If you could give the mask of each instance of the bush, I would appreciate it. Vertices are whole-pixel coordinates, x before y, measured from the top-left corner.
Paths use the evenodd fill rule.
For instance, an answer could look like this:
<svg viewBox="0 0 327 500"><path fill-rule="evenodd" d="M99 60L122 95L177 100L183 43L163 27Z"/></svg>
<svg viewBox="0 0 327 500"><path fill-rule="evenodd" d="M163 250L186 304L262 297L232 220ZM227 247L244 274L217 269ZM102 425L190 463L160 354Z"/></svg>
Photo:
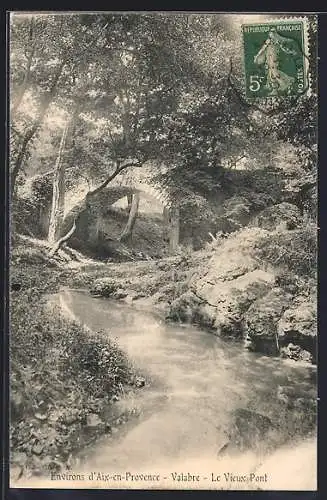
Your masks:
<svg viewBox="0 0 327 500"><path fill-rule="evenodd" d="M300 225L302 221L301 214L299 208L295 205L288 203L285 202L269 207L262 211L257 217L257 225L265 229L273 230L284 225L284 229L295 229Z"/></svg>
<svg viewBox="0 0 327 500"><path fill-rule="evenodd" d="M67 383L74 386L77 393L84 393L84 396L111 397L121 391L121 384L126 384L131 376L131 370L125 355L116 344L112 342L100 333L94 335L81 325L75 322L69 321L62 317L59 310L55 310L51 313L46 305L41 302L31 302L27 293L16 292L12 301L11 312L11 330L10 357L13 377L13 381L18 380L27 382L25 374L31 372L31 380L39 379L45 381L44 392L49 385L49 392L53 384L64 389ZM29 399L37 402L39 388L32 384L29 388Z"/></svg>
<svg viewBox="0 0 327 500"><path fill-rule="evenodd" d="M118 286L116 282L113 280L109 278L104 278L100 279L97 279L92 285L90 292L95 295L100 295L104 297L110 297L113 293L117 291Z"/></svg>
<svg viewBox="0 0 327 500"><path fill-rule="evenodd" d="M61 315L60 310L47 304L44 295L45 291L52 291L60 277L58 270L43 269L43 273L36 274L33 266L23 269L15 266L12 272L14 279L22 282L22 287L11 293L10 384L11 427L10 432L13 465L23 460L23 467L40 471L63 459L61 467L65 467L64 463L70 453L91 441L97 436L111 428L106 423L106 415L114 412L111 403L118 398L126 386L134 383L134 373L124 353L103 333L94 334L78 323L68 320Z"/></svg>
<svg viewBox="0 0 327 500"><path fill-rule="evenodd" d="M126 355L119 349L118 345L105 337L106 333L100 333L90 336L90 332L82 328L79 324L70 323L69 335L65 335L62 341L63 354L61 364L61 369L67 376L71 377L77 381L78 386L91 395L98 397L106 396L110 398L121 391L121 386L127 384L130 379L131 374Z"/></svg>
<svg viewBox="0 0 327 500"><path fill-rule="evenodd" d="M284 267L296 274L310 278L315 278L317 267L317 227L313 224L307 223L299 228L291 231L276 231L262 237L256 245L256 253L259 258L276 267Z"/></svg>

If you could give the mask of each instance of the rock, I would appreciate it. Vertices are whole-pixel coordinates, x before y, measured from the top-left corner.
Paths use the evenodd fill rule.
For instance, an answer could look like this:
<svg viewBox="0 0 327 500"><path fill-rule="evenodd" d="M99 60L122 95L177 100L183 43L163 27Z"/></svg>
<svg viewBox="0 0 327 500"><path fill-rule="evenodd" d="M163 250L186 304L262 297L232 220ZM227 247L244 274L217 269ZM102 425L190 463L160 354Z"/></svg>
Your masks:
<svg viewBox="0 0 327 500"><path fill-rule="evenodd" d="M290 343L285 347L280 348L280 353L281 357L286 358L292 359L297 361L312 362L313 357L311 353L301 348L300 346Z"/></svg>
<svg viewBox="0 0 327 500"><path fill-rule="evenodd" d="M99 295L105 297L109 297L113 295L113 293L117 291L118 287L117 283L113 280L110 278L101 278L103 279L99 279L95 280L90 290L91 293L95 295Z"/></svg>
<svg viewBox="0 0 327 500"><path fill-rule="evenodd" d="M201 302L201 301L193 292L189 291L183 294L172 302L170 306L167 318L168 319L181 322L190 323L192 322Z"/></svg>
<svg viewBox="0 0 327 500"><path fill-rule="evenodd" d="M170 319L186 322L194 322L199 324L214 331L219 335L226 336L226 335L239 336L242 334L242 323L244 313L251 304L256 298L260 297L271 288L274 281L274 276L270 273L258 269L246 273L232 280L225 281L217 280L211 275L206 275L202 280L198 280L193 286L194 291L189 291L183 294L172 302L170 308L168 315Z"/></svg>
<svg viewBox="0 0 327 500"><path fill-rule="evenodd" d="M118 291L112 293L112 298L118 300L123 299L127 297L128 293L122 290L118 290Z"/></svg>
<svg viewBox="0 0 327 500"><path fill-rule="evenodd" d="M93 413L91 413L87 415L86 422L87 426L90 427L94 428L97 427L104 427L105 425L104 423L98 415Z"/></svg>
<svg viewBox="0 0 327 500"><path fill-rule="evenodd" d="M284 311L283 315L278 323L278 333L280 344L285 348L283 352L288 358L291 350L288 346L294 344L299 346L304 350L312 354L314 360L316 356L317 322L317 307L315 302L303 297L297 297L289 308ZM308 356L304 354L303 355L306 359Z"/></svg>
<svg viewBox="0 0 327 500"><path fill-rule="evenodd" d="M258 262L252 255L252 251L255 244L261 237L268 235L267 231L256 228L247 228L237 234L226 239L219 247L200 270L188 279L189 290L182 294L177 299L172 300L168 314L169 319L186 322L195 322L223 336L241 336L243 328L243 317L245 312L256 299L261 297L271 289L276 277L270 272L258 269Z"/></svg>
<svg viewBox="0 0 327 500"><path fill-rule="evenodd" d="M145 378L141 377L136 377L135 382L135 386L139 388L145 386Z"/></svg>
<svg viewBox="0 0 327 500"><path fill-rule="evenodd" d="M36 413L35 414L35 418L36 418L41 421L47 420L47 418L48 418L46 414Z"/></svg>
<svg viewBox="0 0 327 500"><path fill-rule="evenodd" d="M285 293L282 289L275 287L265 295L257 300L250 306L245 315L245 325L244 332L246 340L252 350L269 354L278 354L277 331L278 322L285 309L289 304L291 299L290 295Z"/></svg>

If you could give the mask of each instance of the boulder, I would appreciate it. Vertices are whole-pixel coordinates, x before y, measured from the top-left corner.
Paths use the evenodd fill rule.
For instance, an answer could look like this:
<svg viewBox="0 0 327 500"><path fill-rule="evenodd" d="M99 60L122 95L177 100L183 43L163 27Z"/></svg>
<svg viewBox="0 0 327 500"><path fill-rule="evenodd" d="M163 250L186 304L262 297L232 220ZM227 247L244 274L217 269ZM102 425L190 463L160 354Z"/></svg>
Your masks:
<svg viewBox="0 0 327 500"><path fill-rule="evenodd" d="M125 299L128 295L129 294L125 291L121 289L118 290L112 293L111 297L117 300Z"/></svg>
<svg viewBox="0 0 327 500"><path fill-rule="evenodd" d="M116 282L110 278L102 278L94 281L90 290L90 292L94 295L99 295L105 297L109 297L113 295L117 290L118 286Z"/></svg>
<svg viewBox="0 0 327 500"><path fill-rule="evenodd" d="M206 265L191 277L188 284L190 290L172 302L168 316L173 319L189 322L194 322L212 330L221 336L241 336L243 328L243 318L245 312L255 300L267 293L274 286L275 277L272 273L258 268L258 261L252 256L251 250L257 240L268 232L255 228L244 230L237 235L231 237L219 246Z"/></svg>
<svg viewBox="0 0 327 500"><path fill-rule="evenodd" d="M281 346L285 347L284 355L289 354L294 351L289 349L289 344L294 344L305 350L312 354L314 359L316 352L317 324L317 307L315 301L309 299L305 297L297 297L293 302L289 308L285 310L281 318L278 323L278 333L280 344ZM300 354L292 354L292 359L295 359L294 356L300 356ZM302 356L306 357L308 356L302 353Z"/></svg>
<svg viewBox="0 0 327 500"><path fill-rule="evenodd" d="M220 281L230 281L249 272L256 270L259 264L253 255L253 249L258 241L262 238L269 235L269 232L258 228L246 228L225 240L217 248L207 264L197 273L193 275L193 277L190 281L191 286L201 287L202 282L208 282L214 284Z"/></svg>
<svg viewBox="0 0 327 500"><path fill-rule="evenodd" d="M253 350L267 354L278 355L279 349L277 335L278 322L284 311L288 306L291 300L291 295L280 288L276 287L262 297L258 299L250 306L245 315L245 327L244 331L246 340L248 343L247 347Z"/></svg>
<svg viewBox="0 0 327 500"><path fill-rule="evenodd" d="M201 302L201 301L193 292L189 291L179 297L171 303L167 316L167 319L174 321L184 322L188 323L192 323Z"/></svg>
<svg viewBox="0 0 327 500"><path fill-rule="evenodd" d="M212 318L212 325L218 335L226 336L238 336L242 334L244 313L257 298L265 294L271 287L274 281L274 276L270 273L258 269L240 276L232 281L217 281L214 285L208 282L203 285L198 292L197 296L201 299L202 304L197 312L201 314L204 310L206 322L208 324L207 315Z"/></svg>
<svg viewBox="0 0 327 500"><path fill-rule="evenodd" d="M302 361L311 363L313 358L311 353L301 348L300 346L290 343L285 347L280 348L280 353L281 357L286 358L292 359L296 361Z"/></svg>

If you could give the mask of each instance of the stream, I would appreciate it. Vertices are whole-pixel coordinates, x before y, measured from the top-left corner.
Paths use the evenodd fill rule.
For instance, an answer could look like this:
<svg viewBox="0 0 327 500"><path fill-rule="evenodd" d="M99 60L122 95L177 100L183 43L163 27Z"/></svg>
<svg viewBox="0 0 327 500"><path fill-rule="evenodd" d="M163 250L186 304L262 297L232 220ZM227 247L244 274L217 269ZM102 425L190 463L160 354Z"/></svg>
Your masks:
<svg viewBox="0 0 327 500"><path fill-rule="evenodd" d="M140 410L140 416L121 427L116 436L105 436L80 454L79 469L90 479L89 472L101 472L102 478L89 484L93 487L119 488L248 489L316 489L316 436L315 431L316 367L249 352L238 342L222 339L190 325L168 324L157 314L124 303L101 298L95 298L81 291L64 290L60 294L61 306L70 314L94 331L103 330L125 350L138 370L144 373L149 384L119 404L137 406ZM234 417L240 414L244 420L238 420L244 445L242 449L235 444L230 433L231 423ZM268 432L258 433L258 424L264 416L273 426ZM147 480L139 474L150 475Z"/></svg>

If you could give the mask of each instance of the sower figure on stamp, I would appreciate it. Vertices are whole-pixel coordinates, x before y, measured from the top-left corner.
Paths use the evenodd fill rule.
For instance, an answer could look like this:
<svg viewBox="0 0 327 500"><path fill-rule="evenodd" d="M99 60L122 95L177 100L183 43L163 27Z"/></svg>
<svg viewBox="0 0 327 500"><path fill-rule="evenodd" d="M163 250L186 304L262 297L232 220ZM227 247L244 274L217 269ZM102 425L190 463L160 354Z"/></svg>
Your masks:
<svg viewBox="0 0 327 500"><path fill-rule="evenodd" d="M266 41L254 58L254 63L259 65L264 64L267 72L266 88L270 89L270 95L278 95L279 92L290 92L292 86L295 79L279 69L280 64L279 55L281 51L291 56L296 56L296 51L291 46L294 42L293 40L282 36L271 30Z"/></svg>

